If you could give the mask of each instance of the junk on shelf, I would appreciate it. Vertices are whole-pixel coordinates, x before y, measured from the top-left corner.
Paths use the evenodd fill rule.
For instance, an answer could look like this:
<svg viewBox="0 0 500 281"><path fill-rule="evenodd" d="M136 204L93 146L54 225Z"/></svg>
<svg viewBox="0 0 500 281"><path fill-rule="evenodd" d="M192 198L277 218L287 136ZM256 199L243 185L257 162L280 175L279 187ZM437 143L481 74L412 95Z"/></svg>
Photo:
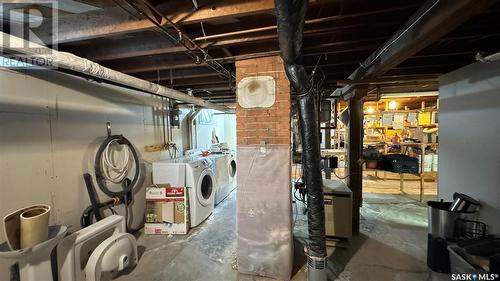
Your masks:
<svg viewBox="0 0 500 281"><path fill-rule="evenodd" d="M419 174L419 162L417 158L412 157L402 154L388 154L386 155L382 155L378 163L378 167L381 169L396 173L406 173Z"/></svg>
<svg viewBox="0 0 500 281"><path fill-rule="evenodd" d="M427 263L430 269L437 272L446 273L491 273L491 267L494 268L496 255L500 254L500 239L496 237L487 235L487 227L485 223L477 220L480 209L480 203L476 200L464 194L458 193L454 193L452 202L436 201L428 201L428 221L429 225L428 234L428 248Z"/></svg>
<svg viewBox="0 0 500 281"><path fill-rule="evenodd" d="M380 159L381 155L380 151L376 148L376 146L369 145L367 148L363 149L363 159L365 163L367 169L376 169L378 166L378 160Z"/></svg>

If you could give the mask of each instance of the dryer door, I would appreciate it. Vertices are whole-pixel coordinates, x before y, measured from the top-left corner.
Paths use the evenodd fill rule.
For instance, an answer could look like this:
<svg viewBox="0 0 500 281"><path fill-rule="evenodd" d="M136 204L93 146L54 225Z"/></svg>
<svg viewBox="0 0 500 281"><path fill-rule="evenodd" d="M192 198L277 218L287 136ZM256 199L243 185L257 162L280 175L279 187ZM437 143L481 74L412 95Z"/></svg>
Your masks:
<svg viewBox="0 0 500 281"><path fill-rule="evenodd" d="M236 174L236 162L234 158L233 157L229 157L228 166L228 171L230 180L234 179L234 178Z"/></svg>
<svg viewBox="0 0 500 281"><path fill-rule="evenodd" d="M199 202L202 206L207 206L211 204L213 204L214 200L213 201L214 186L215 188L214 176L211 170L207 168L202 171L200 176L197 182L197 198Z"/></svg>

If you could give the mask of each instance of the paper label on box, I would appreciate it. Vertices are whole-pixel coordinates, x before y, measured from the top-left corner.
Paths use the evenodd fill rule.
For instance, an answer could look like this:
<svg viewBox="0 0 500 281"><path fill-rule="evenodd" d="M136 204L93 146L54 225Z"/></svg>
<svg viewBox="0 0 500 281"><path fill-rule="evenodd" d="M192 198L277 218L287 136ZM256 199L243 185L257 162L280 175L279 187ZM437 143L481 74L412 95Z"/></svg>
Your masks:
<svg viewBox="0 0 500 281"><path fill-rule="evenodd" d="M166 195L169 197L180 197L184 196L184 187L167 187L166 190Z"/></svg>
<svg viewBox="0 0 500 281"><path fill-rule="evenodd" d="M145 234L152 235L159 235L178 234L187 234L187 225L185 224L174 224L152 223L146 223L144 228L145 230Z"/></svg>
<svg viewBox="0 0 500 281"><path fill-rule="evenodd" d="M184 187L172 187L169 185L157 185L155 186L147 187L146 190L146 199L162 199L168 197L183 197L184 195Z"/></svg>
<svg viewBox="0 0 500 281"><path fill-rule="evenodd" d="M146 199L152 199L161 198L165 198L166 196L166 188L151 187L147 187L146 190Z"/></svg>

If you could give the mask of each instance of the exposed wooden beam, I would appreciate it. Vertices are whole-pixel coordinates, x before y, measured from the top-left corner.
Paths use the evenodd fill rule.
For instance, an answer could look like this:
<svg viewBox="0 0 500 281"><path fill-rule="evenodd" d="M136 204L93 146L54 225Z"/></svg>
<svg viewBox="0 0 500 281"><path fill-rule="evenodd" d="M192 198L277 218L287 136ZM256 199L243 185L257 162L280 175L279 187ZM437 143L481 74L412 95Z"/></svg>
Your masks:
<svg viewBox="0 0 500 281"><path fill-rule="evenodd" d="M96 48L94 45L85 47L73 47L67 50L70 52L76 53L83 57L90 59L93 61L99 62L122 59L128 59L134 57L170 54L185 52L187 49L181 46L176 46L166 39L158 34L154 36L147 36L139 38L135 38L128 40L124 40L105 48Z"/></svg>
<svg viewBox="0 0 500 281"><path fill-rule="evenodd" d="M225 99L229 99L237 97L233 94L234 95L211 95L207 94L203 95L197 94L194 96L205 99L208 98Z"/></svg>
<svg viewBox="0 0 500 281"><path fill-rule="evenodd" d="M210 70L201 68L197 68L195 69L180 69L172 70L160 71L146 72L135 75L135 76L145 80L156 82L157 81L169 81L173 80L175 82L179 80L187 79L200 78L212 77L216 78L218 77L223 78L220 74Z"/></svg>
<svg viewBox="0 0 500 281"><path fill-rule="evenodd" d="M86 13L63 16L58 19L58 34L56 42L63 43L92 39L107 36L113 36L122 34L143 31L156 27L148 19L138 19L130 15L123 9L119 7L112 7ZM185 24L214 21L228 18L245 16L273 12L274 10L274 0L258 0L244 1L224 0L215 2L207 1L200 1L198 10L193 11L192 4L187 0L183 7L176 7L175 11L165 15L175 23L180 24ZM311 3L312 5L330 2L333 0L317 0ZM47 38L50 34L51 30L42 30L43 35L42 38Z"/></svg>
<svg viewBox="0 0 500 281"><path fill-rule="evenodd" d="M124 68L121 68L120 71L126 73L135 73L146 72L166 70L185 69L190 68L207 67L206 63L200 63L200 64L188 62L178 63L160 63L156 64L147 62L139 65L128 65Z"/></svg>
<svg viewBox="0 0 500 281"><path fill-rule="evenodd" d="M103 48L96 48L93 46L71 47L66 50L80 55L81 56L97 62L122 59L127 59L135 57L159 55L166 55L184 52L187 50L180 46L175 46L164 38L158 35L152 36L152 35L141 37L117 41L117 44ZM240 38L236 38L200 43L201 48L227 47L252 43L277 40L277 34L271 34L267 35L263 35ZM331 37L335 32L351 28L358 28L364 26L357 24L352 26L328 28L309 30L305 31L305 37L312 37L327 36Z"/></svg>
<svg viewBox="0 0 500 281"><path fill-rule="evenodd" d="M219 85L228 84L228 81L226 80L216 80L208 81L204 80L206 81L194 82L188 82L182 81L182 83L178 83L170 84L169 83L170 87L191 87L205 85Z"/></svg>
<svg viewBox="0 0 500 281"><path fill-rule="evenodd" d="M208 66L204 63L199 64L188 62L155 61L153 60L137 60L135 61L129 61L121 63L117 62L108 65L109 67L125 73L136 73L157 71L175 69L173 70L191 68L191 69L203 67L207 69ZM361 46L359 47L343 50L325 50L321 52L308 53L304 54L305 58L310 57L314 57L312 61L313 67L317 60L316 57L322 54L328 54L328 60L338 62L327 66L337 66L357 64L360 61L354 61L344 62L342 59L352 57L348 54L353 54L361 52L367 53L375 48L374 46ZM228 64L233 63L235 59L243 59L251 57L274 55L279 53L275 51L270 53L260 53L241 56L235 56L227 58L222 58L221 63Z"/></svg>
<svg viewBox="0 0 500 281"><path fill-rule="evenodd" d="M202 86L184 87L171 87L173 88L177 89L175 90L187 91L187 89L197 90L199 91L204 90L202 91L219 92L225 92L231 90L231 89L230 85L225 85L223 86L220 85L216 86Z"/></svg>
<svg viewBox="0 0 500 281"><path fill-rule="evenodd" d="M349 85L357 85L378 84L396 84L404 82L430 82L437 83L439 77L435 75L421 75L413 76L407 75L409 76L404 76L384 77L368 79L354 80L338 80L336 84L340 86Z"/></svg>
<svg viewBox="0 0 500 281"><path fill-rule="evenodd" d="M393 7L382 9L365 11L357 13L346 14L342 14L331 16L325 17L306 20L305 23L306 26L312 24L325 23L331 21L341 20L346 19L360 17L364 17L372 15L388 13L404 10L415 7L417 5L409 5L405 6ZM216 34L195 38L195 41L210 40L217 39L225 37L230 37L237 36L245 34L255 33L269 31L273 31L277 29L277 24L272 26L260 27L256 28Z"/></svg>
<svg viewBox="0 0 500 281"><path fill-rule="evenodd" d="M372 50L377 47L373 45L371 46L360 46L342 50L338 49L326 49L321 51L311 52L304 52L303 55L304 57L311 56L318 56L326 54L340 54L347 53L360 52L370 50ZM255 53L241 54L233 56L227 57L215 58L212 60L219 61L230 62L230 61L261 57L271 56L280 54L280 50L271 50L273 51L259 52Z"/></svg>

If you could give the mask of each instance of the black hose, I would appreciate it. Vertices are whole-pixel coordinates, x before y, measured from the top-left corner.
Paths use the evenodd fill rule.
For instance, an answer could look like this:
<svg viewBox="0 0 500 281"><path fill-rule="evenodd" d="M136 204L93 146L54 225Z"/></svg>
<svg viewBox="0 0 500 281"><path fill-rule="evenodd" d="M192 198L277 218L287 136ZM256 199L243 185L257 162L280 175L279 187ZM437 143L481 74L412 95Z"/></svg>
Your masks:
<svg viewBox="0 0 500 281"><path fill-rule="evenodd" d="M307 0L275 0L276 13L277 17L278 34L281 56L284 62L287 76L296 92L299 94L298 101L298 108L301 125L302 149L302 161L307 192L308 212L309 252L310 256L322 258L326 256L326 247L324 217L324 204L322 184L322 177L320 167L320 149L317 100L316 97L319 92L315 90L301 61L301 54L303 31L308 2Z"/></svg>
<svg viewBox="0 0 500 281"><path fill-rule="evenodd" d="M130 142L130 141L121 135L112 135L107 138L100 146L97 151L95 159L95 170L96 180L99 187L106 195L112 198L118 198L124 204L125 212L125 219L127 232L132 233L136 232L141 228L134 229L129 227L128 223L129 217L129 213L128 208L133 199L133 190L139 185L140 171L141 169L138 154L134 147ZM102 157L107 146L114 141L121 145L126 145L131 152L135 163L135 172L132 180L126 177L121 181L122 191L112 191L108 188L105 177L103 176ZM108 201L104 203L97 202L97 197L91 181L90 174L86 176L84 176L92 203L92 205L86 208L81 216L80 223L82 227L86 227L90 225L94 222L93 218L99 219L100 215L100 210L103 208L109 208L114 213L116 212L110 207L116 204L114 199Z"/></svg>
<svg viewBox="0 0 500 281"><path fill-rule="evenodd" d="M133 146L130 141L121 135L112 135L107 138L101 145L98 150L96 154L95 161L95 174L97 183L99 187L104 193L110 197L116 197L123 198L125 194L131 191L138 184L140 171L140 165L139 158L137 152ZM130 184L125 186L121 191L117 192L109 190L106 183L106 180L103 175L103 167L101 166L103 154L105 150L109 143L113 142L114 141L121 145L127 145L132 153L134 159L135 165L135 173L133 178Z"/></svg>
<svg viewBox="0 0 500 281"><path fill-rule="evenodd" d="M94 223L95 212L94 209L95 209L93 205L89 205L83 212L80 219L80 224L82 228L84 228ZM110 208L114 205L115 201L113 200L109 200L109 201L102 203L98 203L97 206L99 210L100 210L104 208Z"/></svg>

